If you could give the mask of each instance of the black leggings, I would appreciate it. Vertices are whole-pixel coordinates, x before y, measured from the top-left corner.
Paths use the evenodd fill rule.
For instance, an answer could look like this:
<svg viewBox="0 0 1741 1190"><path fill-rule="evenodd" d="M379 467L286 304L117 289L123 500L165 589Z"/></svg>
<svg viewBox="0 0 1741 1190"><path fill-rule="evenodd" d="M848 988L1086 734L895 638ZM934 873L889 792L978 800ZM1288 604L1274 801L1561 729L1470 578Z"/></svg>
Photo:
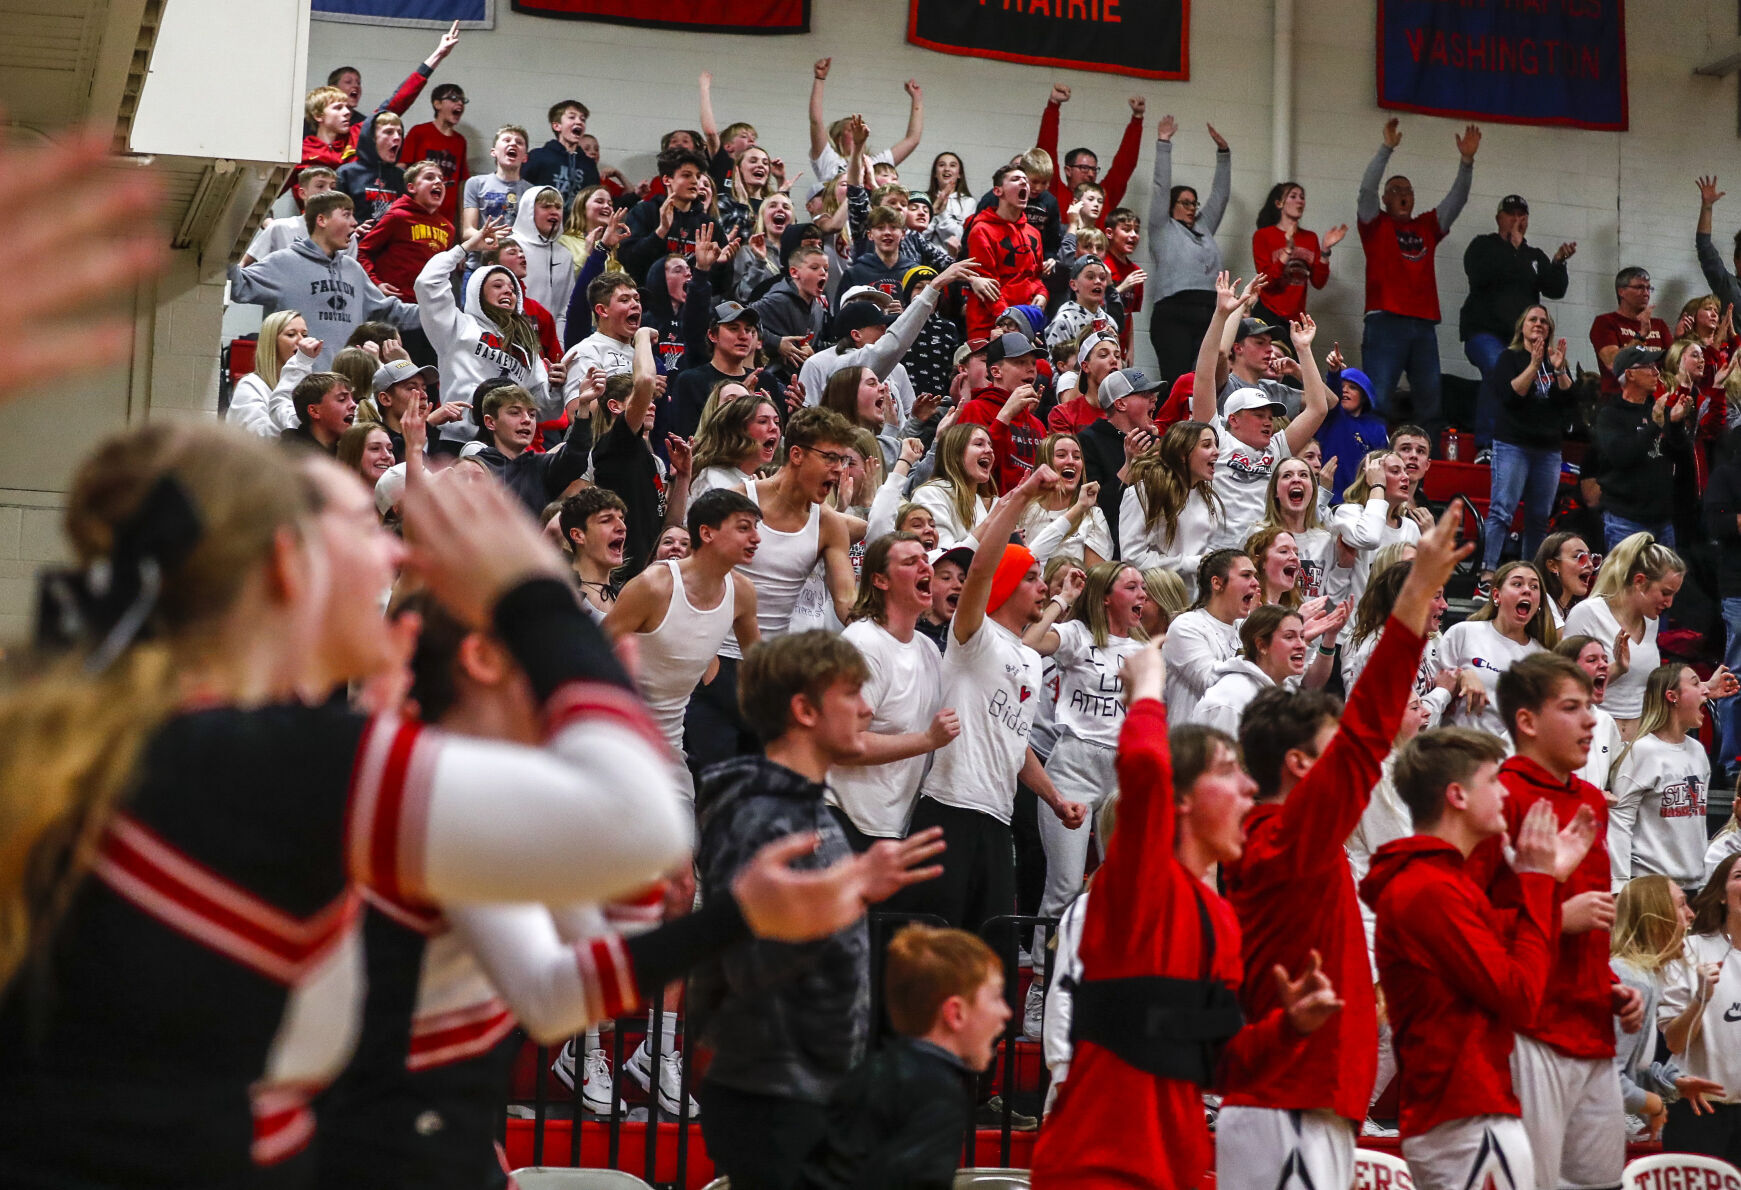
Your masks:
<svg viewBox="0 0 1741 1190"><path fill-rule="evenodd" d="M713 682L697 685L686 708L684 745L690 769L697 776L713 764L741 755L753 754L759 751L758 741L742 717L738 702L737 659L722 657Z"/></svg>
<svg viewBox="0 0 1741 1190"><path fill-rule="evenodd" d="M1199 349L1214 315L1216 296L1214 290L1184 290L1157 301L1151 310L1149 334L1156 356L1159 375L1164 382L1170 383L1180 376L1194 372Z"/></svg>
<svg viewBox="0 0 1741 1190"><path fill-rule="evenodd" d="M1662 1134L1663 1151L1692 1153L1714 1157L1736 1164L1741 1164L1741 1104L1712 1104L1710 1114L1695 1114L1685 1099L1669 1105L1668 1119Z"/></svg>

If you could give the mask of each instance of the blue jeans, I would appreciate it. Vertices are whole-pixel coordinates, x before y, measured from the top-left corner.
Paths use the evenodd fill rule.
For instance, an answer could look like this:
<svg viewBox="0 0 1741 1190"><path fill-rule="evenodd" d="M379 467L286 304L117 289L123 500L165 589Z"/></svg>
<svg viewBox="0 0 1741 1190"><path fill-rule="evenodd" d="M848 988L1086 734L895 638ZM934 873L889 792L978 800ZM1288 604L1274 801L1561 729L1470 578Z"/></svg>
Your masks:
<svg viewBox="0 0 1741 1190"><path fill-rule="evenodd" d="M1560 479L1561 453L1558 448L1527 448L1495 439L1492 444L1490 504L1485 527L1485 549L1481 568L1488 572L1496 569L1520 499L1524 507L1524 528L1521 558L1531 560L1545 537Z"/></svg>
<svg viewBox="0 0 1741 1190"><path fill-rule="evenodd" d="M1474 430L1477 450L1492 447L1498 407L1485 382L1492 371L1505 347L1505 343L1497 335L1482 332L1472 335L1464 344L1465 357L1477 370L1483 383L1478 390Z"/></svg>
<svg viewBox="0 0 1741 1190"><path fill-rule="evenodd" d="M1737 758L1741 750L1741 694L1716 701L1713 708L1715 720L1720 732L1720 762L1727 773L1734 774L1741 765ZM1726 597L1721 600L1722 613L1727 632L1727 642L1724 663L1732 672L1741 673L1741 597Z"/></svg>
<svg viewBox="0 0 1741 1190"><path fill-rule="evenodd" d="M1405 372L1409 379L1414 421L1428 431L1435 449L1443 422L1441 407L1441 371L1435 323L1424 319L1381 312L1370 312L1365 315L1361 363L1374 385L1374 405L1377 412L1390 416L1389 405L1398 381Z"/></svg>
<svg viewBox="0 0 1741 1190"><path fill-rule="evenodd" d="M1674 527L1671 521L1658 524L1649 524L1628 519L1604 510L1603 521L1607 552L1612 552L1624 538L1638 532L1649 532L1656 540L1672 549L1675 545Z"/></svg>

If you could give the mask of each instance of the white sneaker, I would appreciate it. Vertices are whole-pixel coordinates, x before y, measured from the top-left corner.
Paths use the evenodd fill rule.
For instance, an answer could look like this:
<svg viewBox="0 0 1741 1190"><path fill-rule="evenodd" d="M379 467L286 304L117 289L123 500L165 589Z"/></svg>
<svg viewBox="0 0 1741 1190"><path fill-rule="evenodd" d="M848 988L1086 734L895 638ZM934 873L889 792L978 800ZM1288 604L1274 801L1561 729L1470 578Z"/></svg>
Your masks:
<svg viewBox="0 0 1741 1190"><path fill-rule="evenodd" d="M581 1095L583 1108L597 1115L608 1115L611 1111L614 1088L610 1062L603 1049L587 1049L582 1066L582 1082ZM571 1092L574 1086L576 1040L571 1038L559 1052L551 1065L552 1072Z"/></svg>
<svg viewBox="0 0 1741 1190"><path fill-rule="evenodd" d="M1362 1136L1381 1138L1394 1138L1399 1136L1399 1130L1393 1127L1389 1127L1369 1119L1363 1122L1361 1132Z"/></svg>
<svg viewBox="0 0 1741 1190"><path fill-rule="evenodd" d="M1037 978L1030 982L1025 998L1022 1034L1025 1039L1036 1042L1042 1040L1043 1026L1044 997L1041 981Z"/></svg>
<svg viewBox="0 0 1741 1190"><path fill-rule="evenodd" d="M682 1084L682 1052L669 1052L661 1055L657 1095L658 1105L661 1111L673 1117L680 1115L679 1101ZM624 1064L624 1071L647 1092L652 1093L651 1056L647 1043L645 1039ZM692 1121L699 1118L699 1106L691 1095L687 1100L687 1118Z"/></svg>

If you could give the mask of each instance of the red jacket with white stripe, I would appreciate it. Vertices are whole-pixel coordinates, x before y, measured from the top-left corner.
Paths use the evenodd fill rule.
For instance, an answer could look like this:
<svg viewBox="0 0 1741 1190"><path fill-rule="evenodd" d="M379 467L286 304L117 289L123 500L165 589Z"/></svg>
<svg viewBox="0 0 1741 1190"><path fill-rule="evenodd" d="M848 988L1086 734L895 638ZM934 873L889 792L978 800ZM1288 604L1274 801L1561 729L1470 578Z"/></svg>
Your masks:
<svg viewBox="0 0 1741 1190"><path fill-rule="evenodd" d="M1291 1059L1252 1068L1244 1078L1229 1081L1226 1104L1298 1110L1328 1109L1351 1121L1364 1120L1376 1073L1377 1017L1364 929L1344 846L1365 811L1408 702L1424 642L1394 618L1385 624L1372 658L1353 689L1335 736L1284 801L1260 804L1246 818L1246 844L1239 860L1223 867L1223 878L1244 935L1245 978L1240 1000L1248 1018L1260 1017L1280 1004L1271 969L1279 964L1292 975L1304 970L1314 949L1345 1007L1309 1037Z"/></svg>
<svg viewBox="0 0 1741 1190"><path fill-rule="evenodd" d="M1617 979L1610 966L1610 930L1597 929L1578 934L1561 933L1546 993L1534 1018L1520 1031L1569 1057L1611 1059L1615 1053L1613 990ZM1513 755L1498 770L1508 795L1504 805L1508 839L1514 844L1524 816L1538 800L1549 800L1563 829L1582 805L1591 807L1599 823L1595 841L1574 874L1557 889L1555 917L1566 899L1588 891L1610 891L1610 863L1606 845L1608 806L1602 791L1575 775L1560 783L1537 762ZM1470 857L1469 874L1496 905L1509 908L1518 902L1517 876L1505 858L1500 837L1486 840Z"/></svg>
<svg viewBox="0 0 1741 1190"><path fill-rule="evenodd" d="M1527 1026L1542 1001L1558 933L1552 877L1534 873L1518 877L1519 909L1514 915L1497 910L1469 876L1464 857L1455 846L1432 836L1415 835L1386 844L1374 854L1371 870L1361 885L1361 897L1376 910L1376 957L1389 1011L1400 1078L1400 1133L1408 1139L1448 1121L1489 1114L1520 1116L1509 1067L1514 1032Z"/></svg>

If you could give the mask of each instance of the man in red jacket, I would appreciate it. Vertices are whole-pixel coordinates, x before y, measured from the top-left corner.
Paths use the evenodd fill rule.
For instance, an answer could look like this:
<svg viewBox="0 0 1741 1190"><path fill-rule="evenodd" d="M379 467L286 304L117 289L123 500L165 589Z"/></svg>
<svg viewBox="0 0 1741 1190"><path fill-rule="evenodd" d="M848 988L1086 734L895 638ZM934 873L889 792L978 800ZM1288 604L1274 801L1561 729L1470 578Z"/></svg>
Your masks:
<svg viewBox="0 0 1741 1190"><path fill-rule="evenodd" d="M1509 1067L1514 1031L1526 1027L1542 1004L1558 939L1555 883L1577 869L1596 841L1596 818L1583 807L1559 833L1552 805L1543 799L1520 821L1514 866L1519 893L1516 913L1501 913L1467 874L1467 860L1476 847L1507 832L1506 790L1497 773L1505 750L1497 738L1468 729L1448 728L1424 733L1402 747L1392 772L1397 792L1411 814L1417 833L1379 848L1360 895L1377 913L1375 953L1386 996L1399 1069L1401 1145L1417 1190L1535 1190L1533 1158Z"/></svg>
<svg viewBox="0 0 1741 1190"><path fill-rule="evenodd" d="M1541 1005L1519 1028L1510 1066L1535 1160L1537 1187L1594 1188L1618 1186L1625 1160L1623 1111L1619 1086L1613 1072L1615 1014L1630 1033L1642 1025L1643 1003L1639 992L1618 982L1609 967L1610 931L1615 912L1605 840L1608 810L1603 792L1573 774L1585 764L1596 724L1591 679L1575 662L1543 652L1514 663L1500 677L1496 698L1517 750L1498 770L1508 795L1504 809L1508 834L1515 843L1526 815L1539 803L1551 806L1563 826L1587 806L1596 823L1596 842L1582 863L1558 889L1560 935ZM1466 867L1470 877L1497 906L1510 907L1521 897L1517 872L1505 861L1501 836L1478 846Z"/></svg>
<svg viewBox="0 0 1741 1190"><path fill-rule="evenodd" d="M991 438L996 460L994 478L1000 493L1012 492L1039 461L1039 449L1048 432L1032 411L1040 399L1033 383L1037 373L1037 350L1024 335L1011 332L1000 335L989 343L984 352L989 383L961 405L956 423L985 425Z"/></svg>
<svg viewBox="0 0 1741 1190"><path fill-rule="evenodd" d="M1335 989L1313 961L1295 981L1279 968L1264 974L1276 984L1277 1009L1251 1024L1242 1020L1234 993L1242 978L1239 923L1212 885L1214 866L1238 859L1253 787L1230 737L1200 724L1169 730L1163 696L1165 671L1157 639L1127 659L1121 680L1128 710L1116 753L1119 815L1085 915L1079 954L1085 972L1073 1000L1073 1051L1070 1074L1034 1150L1033 1186L1044 1188L1130 1186L1198 1190L1211 1159L1201 1091L1253 1065L1286 1060L1340 1011Z"/></svg>
<svg viewBox="0 0 1741 1190"><path fill-rule="evenodd" d="M1004 165L995 172L993 192L997 199L997 206L976 214L969 220L964 253L979 263L981 273L998 284L1000 297L990 302L971 292L967 299L967 340L990 337L997 317L1006 307L1021 304L1045 305L1046 295L1042 272L1044 257L1040 234L1026 219L1025 211L1031 185L1021 165Z"/></svg>
<svg viewBox="0 0 1741 1190"><path fill-rule="evenodd" d="M1085 183L1098 183L1104 192L1104 209L1109 211L1120 205L1140 154L1147 99L1132 95L1128 101L1132 113L1107 174L1101 179L1097 154L1085 147L1074 148L1062 157L1058 154L1060 106L1070 100L1072 92L1068 85L1054 84L1041 120L1036 146L1046 151L1053 159L1055 168L1049 187L1066 217L1074 199L1075 186Z"/></svg>
<svg viewBox="0 0 1741 1190"><path fill-rule="evenodd" d="M1335 697L1314 691L1265 690L1248 705L1240 725L1241 748L1258 790L1258 804L1246 819L1246 843L1242 856L1222 868L1223 879L1244 936L1243 1010L1253 1020L1274 1010L1276 990L1267 975L1274 965L1297 970L1316 952L1345 1002L1344 1010L1293 1052L1229 1078L1217 1129L1217 1180L1220 1190L1274 1190L1296 1172L1300 1183L1318 1187L1345 1187L1352 1183L1355 1138L1368 1108L1376 1072L1378 1024L1364 929L1344 845L1360 821L1408 705L1435 596L1470 547L1457 545L1457 522L1449 514L1424 535L1376 649L1344 709Z"/></svg>
<svg viewBox="0 0 1741 1190"><path fill-rule="evenodd" d="M446 183L440 164L425 160L405 170L406 193L395 200L358 243L357 256L366 273L388 294L415 302L414 281L430 258L448 249L454 241L455 227L441 211L446 194Z"/></svg>

